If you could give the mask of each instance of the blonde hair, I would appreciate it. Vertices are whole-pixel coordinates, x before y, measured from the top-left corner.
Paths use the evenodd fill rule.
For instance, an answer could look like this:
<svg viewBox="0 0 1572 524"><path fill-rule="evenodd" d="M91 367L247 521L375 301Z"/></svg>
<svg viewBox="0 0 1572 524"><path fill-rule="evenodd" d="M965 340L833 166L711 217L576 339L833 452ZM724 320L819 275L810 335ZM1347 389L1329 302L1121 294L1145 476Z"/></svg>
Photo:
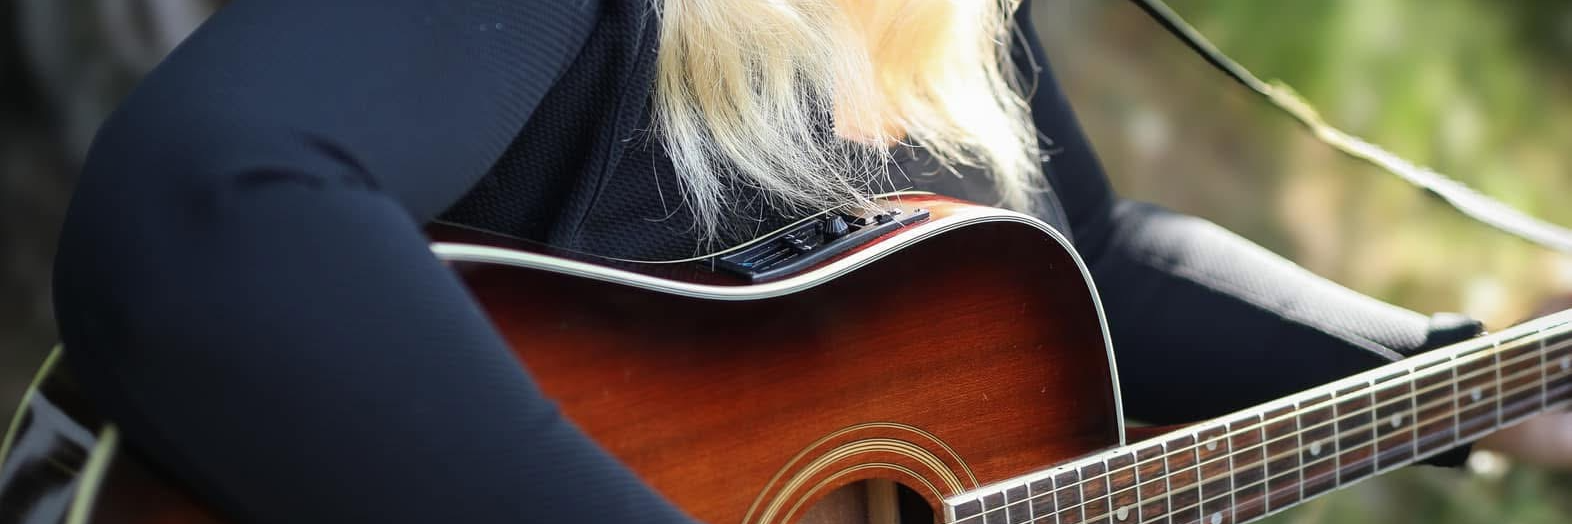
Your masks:
<svg viewBox="0 0 1572 524"><path fill-rule="evenodd" d="M1027 211L1040 179L1037 138L1009 59L1013 8L1019 0L654 0L661 19L654 106L658 133L674 165L702 236L714 239L729 208L725 193L734 184L758 188L776 210L809 211L847 204L868 204L865 190L874 177L887 176L891 145L903 140L927 149L943 166L978 166L993 176L1000 191L998 204Z"/></svg>

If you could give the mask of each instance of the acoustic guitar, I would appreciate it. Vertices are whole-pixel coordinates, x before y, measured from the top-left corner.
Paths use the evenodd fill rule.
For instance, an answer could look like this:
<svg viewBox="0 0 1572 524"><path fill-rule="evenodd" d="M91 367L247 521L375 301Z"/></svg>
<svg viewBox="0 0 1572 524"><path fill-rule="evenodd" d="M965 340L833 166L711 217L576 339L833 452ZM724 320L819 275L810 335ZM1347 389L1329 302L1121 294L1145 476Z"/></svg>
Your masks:
<svg viewBox="0 0 1572 524"><path fill-rule="evenodd" d="M676 505L703 522L744 524L854 521L989 524L1229 524L1253 521L1322 494L1458 446L1536 413L1572 403L1572 311L1558 313L1212 420L1139 436L1123 422L1115 362L1096 293L1084 265L1063 237L1029 216L931 195L903 195L867 211L826 212L719 255L686 261L651 263L599 258L450 226L434 226L432 250L462 277L533 376L572 421ZM40 372L0 450L0 522L217 522L224 518L148 462L84 401L59 365L57 351Z"/></svg>

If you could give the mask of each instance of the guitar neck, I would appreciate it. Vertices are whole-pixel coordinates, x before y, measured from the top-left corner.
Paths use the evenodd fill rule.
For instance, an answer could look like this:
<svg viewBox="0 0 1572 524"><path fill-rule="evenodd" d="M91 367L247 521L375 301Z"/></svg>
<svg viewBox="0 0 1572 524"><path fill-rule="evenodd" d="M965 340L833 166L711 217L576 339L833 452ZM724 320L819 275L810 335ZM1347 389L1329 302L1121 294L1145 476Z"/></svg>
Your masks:
<svg viewBox="0 0 1572 524"><path fill-rule="evenodd" d="M1034 474L948 499L946 509L953 521L971 524L1184 523L1220 524L1248 522L1285 509L1313 497L1460 446L1534 414L1572 402L1572 310L1397 362L1312 390Z"/></svg>

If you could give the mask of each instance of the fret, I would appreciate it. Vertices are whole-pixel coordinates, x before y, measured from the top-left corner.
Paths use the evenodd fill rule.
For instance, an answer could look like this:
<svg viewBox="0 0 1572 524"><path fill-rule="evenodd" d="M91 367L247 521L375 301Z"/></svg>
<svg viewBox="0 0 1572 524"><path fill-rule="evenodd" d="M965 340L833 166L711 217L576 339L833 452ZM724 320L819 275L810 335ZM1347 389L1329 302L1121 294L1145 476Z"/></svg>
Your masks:
<svg viewBox="0 0 1572 524"><path fill-rule="evenodd" d="M1029 500L1029 491L1026 485L1005 489L1004 494L1006 513L1006 521L1010 524L1030 524L1034 521L1030 510L1030 504L1024 501Z"/></svg>
<svg viewBox="0 0 1572 524"><path fill-rule="evenodd" d="M1407 374L1407 369L1378 379L1373 394L1375 405L1375 468L1379 472L1406 464L1415 458L1415 444L1411 427L1414 423L1412 404L1410 400L1413 391L1411 379Z"/></svg>
<svg viewBox="0 0 1572 524"><path fill-rule="evenodd" d="M1077 470L1071 469L1052 476L1056 487L1054 496L1058 510L1055 515L1058 522L1062 524L1078 524L1083 522L1084 518L1081 491L1081 479Z"/></svg>
<svg viewBox="0 0 1572 524"><path fill-rule="evenodd" d="M1450 399L1452 403L1453 435L1453 445L1463 444L1460 428L1460 418L1461 398L1459 394L1460 388L1458 383L1459 373L1456 365L1458 357L1454 354L1449 360L1450 366L1449 366L1451 394Z"/></svg>
<svg viewBox="0 0 1572 524"><path fill-rule="evenodd" d="M1337 463L1334 448L1334 407L1329 403L1333 398L1331 394L1324 394L1302 401L1301 406L1317 406L1302 410L1298 415L1301 432L1301 441L1300 456L1303 472L1303 494L1306 498L1330 491L1337 487Z"/></svg>
<svg viewBox="0 0 1572 524"><path fill-rule="evenodd" d="M1005 504L1005 496L1003 492L988 494L982 498L983 506L983 524L1010 524L1007 520L1007 511L1004 510Z"/></svg>
<svg viewBox="0 0 1572 524"><path fill-rule="evenodd" d="M1266 475L1263 432L1259 425L1262 419L1259 415L1251 415L1245 418L1228 422L1230 447L1233 458L1233 499L1231 503L1234 513L1232 521L1236 523L1250 521L1265 514L1265 482Z"/></svg>
<svg viewBox="0 0 1572 524"><path fill-rule="evenodd" d="M1572 324L1563 323L1528 335L1523 328L1480 340L1492 347L1469 347L1415 360L1429 364L1399 364L1353 379L1367 382L1329 393L1317 390L1290 406L1276 407L1265 413L1242 415L1225 423L1193 427L1190 434L1125 449L1100 461L1082 462L1077 469L1054 469L1052 475L947 507L955 523L971 524L1225 524L1249 522L1354 481L1442 451L1550 407L1572 401Z"/></svg>
<svg viewBox="0 0 1572 524"><path fill-rule="evenodd" d="M1337 392L1338 401L1334 404L1336 421L1337 442L1338 482L1340 486L1372 475L1374 471L1374 435L1371 391L1368 386L1362 385Z"/></svg>
<svg viewBox="0 0 1572 524"><path fill-rule="evenodd" d="M1080 470L1080 476L1082 480L1081 496L1083 503L1084 522L1090 524L1111 524L1109 490L1109 483L1106 464L1102 462L1095 462L1084 466Z"/></svg>
<svg viewBox="0 0 1572 524"><path fill-rule="evenodd" d="M1299 424L1298 413L1305 404L1297 401L1294 404L1293 412L1289 415L1293 417L1295 430L1294 448L1295 458L1299 475L1298 486L1298 495L1297 499L1301 501L1305 500L1304 491L1304 480L1305 476L1304 463L1302 455L1305 448L1303 429Z"/></svg>
<svg viewBox="0 0 1572 524"><path fill-rule="evenodd" d="M1200 517L1200 487L1197 469L1197 461L1196 442L1194 436L1186 435L1167 441L1166 446L1168 453L1165 457L1169 482L1170 521L1174 523L1188 523L1198 521Z"/></svg>
<svg viewBox="0 0 1572 524"><path fill-rule="evenodd" d="M1549 346L1545 334L1546 329L1542 329L1534 336L1538 338L1537 347L1539 355L1540 375L1539 392L1541 409L1548 408L1549 404L1548 393L1550 370L1552 360L1548 357Z"/></svg>
<svg viewBox="0 0 1572 524"><path fill-rule="evenodd" d="M1035 516L1037 524L1059 524L1057 518L1057 509L1054 485L1052 477L1049 477L1028 483L1028 494L1029 498L1028 511Z"/></svg>
<svg viewBox="0 0 1572 524"><path fill-rule="evenodd" d="M1168 500L1168 474L1164 457L1166 453L1162 444L1156 444L1136 451L1136 473L1138 480L1137 493L1142 502L1139 506L1139 522L1146 524L1156 523L1167 524L1171 521L1167 517L1169 509Z"/></svg>
<svg viewBox="0 0 1572 524"><path fill-rule="evenodd" d="M1452 414L1454 409L1453 401L1452 373L1446 369L1436 369L1449 366L1446 362L1434 364L1430 369L1419 369L1414 371L1418 376L1413 383L1416 393L1414 400L1418 407L1417 416L1419 436L1417 450L1420 455L1428 455L1445 451L1452 447L1455 439L1455 428Z"/></svg>
<svg viewBox="0 0 1572 524"><path fill-rule="evenodd" d="M1542 353L1537 342L1518 340L1509 342L1511 346L1500 352L1498 373L1502 378L1500 385L1501 421L1505 424L1522 419L1537 412L1543 405L1542 388L1543 370Z"/></svg>
<svg viewBox="0 0 1572 524"><path fill-rule="evenodd" d="M974 499L954 506L955 520L955 524L982 524L982 516L983 508L981 499Z"/></svg>
<svg viewBox="0 0 1572 524"><path fill-rule="evenodd" d="M1231 515L1232 499L1232 455L1226 428L1214 425L1198 432L1197 438L1200 443L1197 448L1198 462L1198 477L1201 485L1200 494L1202 501L1201 512L1206 518L1206 523L1230 524L1234 522Z"/></svg>
<svg viewBox="0 0 1572 524"><path fill-rule="evenodd" d="M1415 381L1417 371L1410 367L1408 371L1409 383L1411 392L1408 397L1408 402L1412 419L1409 425L1410 433L1410 440L1412 444L1414 453L1416 458L1420 457L1422 452L1420 432L1420 423L1424 420L1420 415L1419 404L1417 399L1418 385Z"/></svg>
<svg viewBox="0 0 1572 524"><path fill-rule="evenodd" d="M1458 419L1458 438L1463 441L1471 441L1497 427L1497 399L1495 354L1484 356L1475 356L1471 361L1463 362L1454 369L1458 377L1459 402Z"/></svg>
<svg viewBox="0 0 1572 524"><path fill-rule="evenodd" d="M1264 432L1267 443L1265 447L1267 471L1267 511L1269 512L1292 505L1300 500L1299 487L1302 481L1298 450L1299 446L1299 429L1297 417L1291 415L1295 409L1291 407L1283 407L1268 411L1264 415L1267 421Z"/></svg>
<svg viewBox="0 0 1572 524"><path fill-rule="evenodd" d="M1494 428L1502 427L1503 423L1502 417L1503 415L1502 397L1507 393L1502 387L1502 356L1499 352L1500 344L1499 340L1492 349L1492 371L1495 376L1495 408L1494 412L1495 418Z"/></svg>
<svg viewBox="0 0 1572 524"><path fill-rule="evenodd" d="M1115 523L1123 523L1132 522L1137 515L1138 509L1141 501L1138 495L1138 480L1133 456L1126 454L1122 454L1109 458L1106 462L1109 473L1108 477L1110 496L1110 502Z"/></svg>
<svg viewBox="0 0 1572 524"><path fill-rule="evenodd" d="M1546 405L1572 400L1572 331L1551 337L1547 342L1548 349L1546 355L1549 366L1546 383Z"/></svg>

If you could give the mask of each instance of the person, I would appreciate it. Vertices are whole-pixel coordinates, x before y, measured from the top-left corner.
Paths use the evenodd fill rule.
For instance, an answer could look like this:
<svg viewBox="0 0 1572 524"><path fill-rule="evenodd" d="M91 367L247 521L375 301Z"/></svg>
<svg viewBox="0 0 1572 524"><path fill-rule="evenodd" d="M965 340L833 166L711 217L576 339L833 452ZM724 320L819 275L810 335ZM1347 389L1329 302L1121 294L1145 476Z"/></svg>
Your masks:
<svg viewBox="0 0 1572 524"><path fill-rule="evenodd" d="M925 190L1030 211L1073 239L1103 298L1130 415L1154 423L1194 421L1280 396L1478 333L1480 324L1460 316L1423 316L1343 289L1203 220L1116 197L1055 80L1030 23L1030 5L932 0L824 0L782 3L747 0L377 0L236 0L212 17L150 73L99 130L60 236L54 284L57 314L70 368L131 444L229 517L252 522L492 522L509 521L678 522L686 518L566 421L544 398L456 279L430 254L420 228L433 221L455 223L600 255L641 259L681 258L742 240L816 208L863 202L870 194L899 189Z"/></svg>

